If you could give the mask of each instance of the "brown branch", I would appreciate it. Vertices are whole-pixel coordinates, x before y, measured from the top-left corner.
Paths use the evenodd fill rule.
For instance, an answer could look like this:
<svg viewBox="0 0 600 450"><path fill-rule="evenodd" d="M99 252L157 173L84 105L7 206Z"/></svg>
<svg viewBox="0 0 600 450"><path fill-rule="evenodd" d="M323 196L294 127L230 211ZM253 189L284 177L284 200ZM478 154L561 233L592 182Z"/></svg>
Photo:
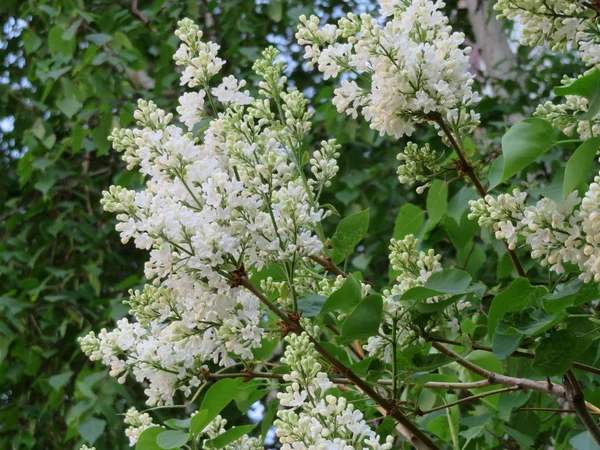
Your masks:
<svg viewBox="0 0 600 450"><path fill-rule="evenodd" d="M576 411L571 409L558 409L554 408L532 407L527 407L525 408L519 408L519 411L540 411L556 413L576 413ZM600 412L590 411L590 414L595 415L600 415Z"/></svg>
<svg viewBox="0 0 600 450"><path fill-rule="evenodd" d="M140 20L145 24L149 24L149 20L138 8L138 0L132 0L131 4L131 8L130 11L132 15L136 17Z"/></svg>
<svg viewBox="0 0 600 450"><path fill-rule="evenodd" d="M571 406L594 439L600 445L600 428L597 421L593 417L586 405L584 394L580 384L572 370L568 370L563 378L567 394L567 398Z"/></svg>
<svg viewBox="0 0 600 450"><path fill-rule="evenodd" d="M419 448L434 450L440 450L427 434L419 428L405 415L400 411L395 403L382 396L377 392L365 381L348 368L325 348L320 342L309 335L309 338L315 349L325 360L343 376L349 380L359 389L383 408L386 412L400 423L411 435L409 441L416 447L415 443L419 443ZM305 331L298 321L287 315L269 301L267 297L251 283L247 276L243 275L236 279L240 286L243 286L256 296L265 306L280 318L283 324L287 327L287 331L299 334Z"/></svg>
<svg viewBox="0 0 600 450"><path fill-rule="evenodd" d="M459 174L462 173L468 177L474 185L480 196L485 199L487 192L476 175L472 164L467 159L444 120L440 114L434 115L430 119L439 125L458 157L459 165ZM525 272L521 264L515 251L510 249L505 240L502 241L506 248L510 258L517 272L521 276L525 276Z"/></svg>
<svg viewBox="0 0 600 450"><path fill-rule="evenodd" d="M587 372L597 374L595 375L600 375L600 368L596 368L582 363L575 362L573 365L574 368ZM426 339L431 342L436 342L465 347L468 346L463 343L458 341L450 340L428 336ZM516 357L528 359L534 359L535 355L518 350L517 350L509 355L511 357ZM471 342L469 346L475 350L480 350L488 352L493 352L492 348L488 346L482 345L475 342Z"/></svg>
<svg viewBox="0 0 600 450"><path fill-rule="evenodd" d="M482 377L491 384L501 384L509 386L517 386L522 389L528 389L548 393L562 398L566 398L566 391L563 386L555 383L550 385L546 382L540 382L524 378L520 378L508 376L489 371L465 359L461 356L438 342L432 342L433 347L440 352L456 360L457 363L472 372Z"/></svg>
<svg viewBox="0 0 600 450"><path fill-rule="evenodd" d="M348 275L334 263L331 257L310 256L309 258L315 262L320 265L327 271L334 275L338 276L342 276L346 278Z"/></svg>
<svg viewBox="0 0 600 450"><path fill-rule="evenodd" d="M419 410L416 415L424 415L454 406L458 404L476 399L507 392L515 391L521 389L519 386L509 386L511 387L502 388L484 392L466 397L434 408L427 410Z"/></svg>
<svg viewBox="0 0 600 450"><path fill-rule="evenodd" d="M470 382L429 382L422 385L427 388L436 389L448 389L467 390L481 388L486 387L492 385L488 380L480 380L482 381Z"/></svg>

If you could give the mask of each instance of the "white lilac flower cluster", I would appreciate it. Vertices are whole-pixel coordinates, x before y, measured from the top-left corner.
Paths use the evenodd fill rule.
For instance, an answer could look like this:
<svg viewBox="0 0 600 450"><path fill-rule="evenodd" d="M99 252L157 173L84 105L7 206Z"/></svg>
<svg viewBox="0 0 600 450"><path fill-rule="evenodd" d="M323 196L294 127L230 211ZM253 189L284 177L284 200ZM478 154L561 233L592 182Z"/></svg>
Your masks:
<svg viewBox="0 0 600 450"><path fill-rule="evenodd" d="M130 446L135 446L141 434L148 428L157 426L153 421L152 417L147 413L140 413L135 407L131 407L125 414L124 423L130 426L124 431L129 440Z"/></svg>
<svg viewBox="0 0 600 450"><path fill-rule="evenodd" d="M422 148L418 144L408 141L402 153L397 154L397 159L400 163L397 170L398 178L401 184L413 184L417 183L422 184L415 189L420 195L430 185L432 180L443 170L440 160L441 156L439 152L431 148L429 144L425 144Z"/></svg>
<svg viewBox="0 0 600 450"><path fill-rule="evenodd" d="M564 264L569 263L578 266L581 271L579 278L586 282L593 280L600 281L600 219L600 176L596 176L582 200L574 190L563 203L558 203L545 197L534 205L526 206L525 202L527 195L515 189L512 194L503 194L495 198L489 195L484 199L470 201L471 211L469 219L477 218L480 225L492 227L497 238L505 240L512 250L517 246L519 236L524 237L526 243L531 249L531 257L540 259L543 266L549 265L551 271L560 274L565 272Z"/></svg>
<svg viewBox="0 0 600 450"><path fill-rule="evenodd" d="M504 17L511 20L519 17L520 22L523 27L521 41L524 45L536 46L541 45L548 45L552 51L566 51L570 49L578 49L584 62L591 66L600 62L600 36L598 32L598 25L595 19L596 13L587 5L594 3L583 0L499 0L494 6L499 18Z"/></svg>
<svg viewBox="0 0 600 450"><path fill-rule="evenodd" d="M146 188L138 192L114 186L104 193L103 203L105 210L117 214L117 228L124 243L132 240L138 248L151 251L145 266L145 276L153 282L141 291L131 292L129 303L134 320L121 319L113 331L93 332L81 339L82 350L93 360L101 360L122 383L129 373L146 386L147 404L172 404L175 392L180 391L189 396L200 383L202 366L209 360L222 366L234 364L234 358L251 359L253 349L260 347L262 314L258 298L236 286L233 274L260 269L273 261L285 267L288 289L293 289L294 276L309 261L307 257L322 252L321 221L328 214L317 203L317 195L336 173L337 144L333 141L324 142L311 162L314 179L307 176L303 162L304 137L309 130L311 114L304 96L295 89L286 88L283 63L274 61L278 52L270 47L253 67L260 78L260 98L254 99L243 89L246 83L227 76L216 89L209 86L225 63L217 56L219 45L201 42L202 32L190 19L183 19L176 34L183 42L175 56L176 63L184 67L180 83L194 89L181 97L178 112L185 129L173 124L173 115L163 111L152 102L140 101L134 116L139 128L115 130L111 137L115 149L122 152L129 169L137 168L146 178Z"/></svg>
<svg viewBox="0 0 600 450"><path fill-rule="evenodd" d="M417 124L433 116L441 116L455 132L468 133L479 123L479 116L471 109L481 98L472 90L473 76L469 71L469 47L463 48L464 34L453 32L441 10L444 2L425 0L381 0L380 19L364 14L360 15L350 14L335 25L328 24L319 29L319 18L300 16L301 23L296 34L297 42L304 47L309 66L316 65L326 79L344 73L340 87L335 90L334 104L338 110L356 118L359 110L375 131L397 137L412 134Z"/></svg>
<svg viewBox="0 0 600 450"><path fill-rule="evenodd" d="M385 443L380 443L380 437L369 426L365 420L363 414L344 398L326 393L334 387L317 359L317 354L307 334L303 333L299 335L288 335L285 339L288 344L282 362L291 367L291 373L284 376L284 380L290 383L286 388L286 392L277 394L281 405L288 408L277 412L278 418L275 422L276 432L283 450L313 450L330 449L351 450L355 449L372 450L388 450L392 448L393 437L388 437Z"/></svg>
<svg viewBox="0 0 600 450"><path fill-rule="evenodd" d="M370 337L364 348L370 356L377 356L387 363L392 363L392 353L394 347L391 343L389 337L395 335L396 345L396 350L400 351L410 345L415 345L424 343L415 330L411 315L411 307L405 302L398 301L400 297L409 290L415 287L423 286L432 274L442 270L441 255L436 254L432 248L425 252L417 249L421 241L412 235L407 235L404 239L398 240L392 239L390 247L390 262L393 270L397 271L396 283L391 290L383 290L384 310L382 325L379 331L379 335ZM460 300L439 313L444 317L450 333L455 334L459 331L458 313L471 305L464 300ZM432 320L423 326L421 331L432 332L437 330L436 324L440 321ZM429 303L435 303L448 297L433 297L422 301ZM384 327L388 329L393 331L385 331Z"/></svg>

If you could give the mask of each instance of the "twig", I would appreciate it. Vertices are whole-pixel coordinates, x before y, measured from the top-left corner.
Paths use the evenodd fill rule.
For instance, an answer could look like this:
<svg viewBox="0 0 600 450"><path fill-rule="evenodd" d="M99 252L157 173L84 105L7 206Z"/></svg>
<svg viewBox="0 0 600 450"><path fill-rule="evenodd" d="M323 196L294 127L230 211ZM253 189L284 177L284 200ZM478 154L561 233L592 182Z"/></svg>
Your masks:
<svg viewBox="0 0 600 450"><path fill-rule="evenodd" d="M587 372L597 374L595 375L600 375L600 368L596 368L582 363L575 362L573 365L574 368ZM461 342L428 336L426 337L427 341L444 343L459 346L465 347L468 346ZM508 356L513 357L518 357L528 359L534 359L535 355L530 353L527 353L522 351L516 350ZM471 342L469 346L475 350L480 350L488 352L493 352L492 348L488 346L482 345L475 342Z"/></svg>
<svg viewBox="0 0 600 450"><path fill-rule="evenodd" d="M576 413L576 411L571 409L560 409L554 408L532 407L527 407L525 408L519 408L519 411L540 411L556 413ZM595 415L600 415L600 412L590 411L590 414Z"/></svg>
<svg viewBox="0 0 600 450"><path fill-rule="evenodd" d="M521 389L519 386L512 386L510 387L502 388L477 394L454 401L428 410L419 410L416 415L425 415L433 412L451 407L458 404L476 399L507 392L515 391Z"/></svg>
<svg viewBox="0 0 600 450"><path fill-rule="evenodd" d="M517 386L522 389L528 389L548 393L562 398L566 398L566 391L563 386L555 383L551 385L545 382L540 382L528 379L508 376L489 371L465 359L461 356L438 342L433 342L433 347L440 352L456 360L457 363L472 372L481 376L491 384L501 384L509 386Z"/></svg>
<svg viewBox="0 0 600 450"><path fill-rule="evenodd" d="M587 407L585 402L584 393L575 375L572 370L568 370L563 378L569 403L576 413L586 428L598 444L600 444L600 428Z"/></svg>
<svg viewBox="0 0 600 450"><path fill-rule="evenodd" d="M464 155L462 150L458 144L451 131L440 114L436 114L430 119L439 125L458 157L459 163L459 173L461 172L471 180L480 196L485 199L487 192L476 175L473 167ZM506 241L502 241L506 248L510 258L517 272L521 276L525 276L525 272L521 264L515 251L510 249Z"/></svg>
<svg viewBox="0 0 600 450"><path fill-rule="evenodd" d="M482 381L472 382L429 382L422 385L427 388L436 389L448 389L467 390L481 388L486 387L492 385L488 380L480 380Z"/></svg>
<svg viewBox="0 0 600 450"><path fill-rule="evenodd" d="M348 368L325 348L320 342L309 335L309 338L315 349L322 357L342 375L348 379L359 389L372 399L386 411L391 416L399 422L411 435L409 441L416 447L415 443L418 442L422 449L440 450L438 446L434 443L428 435L419 428L399 410L396 404L383 397L378 393L365 381ZM236 277L234 281L247 289L252 293L270 310L279 317L289 332L293 332L299 334L305 331L298 321L291 318L270 302L266 296L252 284L245 274L241 274Z"/></svg>
<svg viewBox="0 0 600 450"><path fill-rule="evenodd" d="M320 265L327 271L337 276L342 276L346 278L348 275L334 263L332 259L329 257L310 256L309 258L315 262Z"/></svg>
<svg viewBox="0 0 600 450"><path fill-rule="evenodd" d="M136 17L140 20L145 24L149 24L149 20L138 8L138 0L132 0L131 4L131 8L130 10L132 15Z"/></svg>

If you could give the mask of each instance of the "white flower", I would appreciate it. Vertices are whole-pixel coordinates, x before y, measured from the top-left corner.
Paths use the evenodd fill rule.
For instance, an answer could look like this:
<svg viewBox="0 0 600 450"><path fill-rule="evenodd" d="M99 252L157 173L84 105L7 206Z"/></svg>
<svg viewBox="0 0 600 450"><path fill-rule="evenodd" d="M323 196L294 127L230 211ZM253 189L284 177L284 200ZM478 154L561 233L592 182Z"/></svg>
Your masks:
<svg viewBox="0 0 600 450"><path fill-rule="evenodd" d="M356 448L368 450L388 450L392 448L393 437L388 437L385 443L380 443L381 438L372 430L365 420L363 414L344 398L326 394L327 390L333 386L326 373L321 371L321 366L317 359L317 355L308 335L304 332L300 335L289 335L285 338L288 343L282 362L290 366L292 372L284 376L284 380L290 383L286 388L286 392L277 394L281 405L291 408L278 411L276 423L276 433L284 450L300 449L341 449L348 450Z"/></svg>
<svg viewBox="0 0 600 450"><path fill-rule="evenodd" d="M439 11L445 3L426 0L400 1L381 1L381 15L390 18L387 22L377 20L366 14L359 16L350 14L336 25L327 25L319 30L319 20L314 16L308 19L302 15L296 36L299 44L305 46L305 57L310 60L309 66L318 63L318 69L325 74L325 78L336 77L342 71L361 81L362 88L353 80L344 79L340 88L336 89L333 103L339 111L356 117L359 108L373 130L397 137L412 134L416 124L424 121L435 114L443 118L455 131L468 132L478 124L479 116L471 108L481 99L472 90L473 76L469 71L469 48L461 48L465 36L461 33L453 33L447 18Z"/></svg>
<svg viewBox="0 0 600 450"><path fill-rule="evenodd" d="M202 90L198 92L188 92L183 94L179 99L180 106L177 107L177 111L180 115L180 119L191 132L194 125L202 120L205 114L204 105L205 91Z"/></svg>
<svg viewBox="0 0 600 450"><path fill-rule="evenodd" d="M242 92L241 90L247 83L243 80L238 82L234 76L229 76L224 78L221 84L217 87L212 89L211 92L220 102L224 103L242 105L247 105L251 103L253 99L248 90Z"/></svg>

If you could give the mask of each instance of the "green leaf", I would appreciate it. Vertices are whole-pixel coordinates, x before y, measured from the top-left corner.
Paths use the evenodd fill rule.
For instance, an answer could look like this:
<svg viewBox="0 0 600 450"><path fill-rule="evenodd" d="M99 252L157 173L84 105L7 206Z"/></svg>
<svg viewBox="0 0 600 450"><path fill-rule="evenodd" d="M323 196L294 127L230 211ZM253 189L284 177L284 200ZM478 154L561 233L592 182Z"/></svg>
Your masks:
<svg viewBox="0 0 600 450"><path fill-rule="evenodd" d="M56 26L49 31L48 36L48 45L51 52L56 53L62 52L62 54L66 56L70 56L74 53L75 49L76 43L74 39L64 39L62 35L66 32L62 27Z"/></svg>
<svg viewBox="0 0 600 450"><path fill-rule="evenodd" d="M326 297L319 295L315 294L311 294L306 297L298 298L298 310L303 313L303 316L308 317L314 317L318 315L321 311L327 299Z"/></svg>
<svg viewBox="0 0 600 450"><path fill-rule="evenodd" d="M533 162L542 154L552 147L554 144L552 137L553 133L553 129L551 125L543 119L535 118L523 119L512 127L502 138L502 149L504 160L504 166L501 181L505 181L525 168Z"/></svg>
<svg viewBox="0 0 600 450"><path fill-rule="evenodd" d="M417 234L423 225L425 220L425 212L419 206L408 203L402 206L396 218L393 235L392 238L398 240L402 239L410 234L417 235Z"/></svg>
<svg viewBox="0 0 600 450"><path fill-rule="evenodd" d="M449 294L459 294L467 292L470 283L472 279L470 275L462 270L452 268L433 273L427 280L424 285L426 288Z"/></svg>
<svg viewBox="0 0 600 450"><path fill-rule="evenodd" d="M449 294L454 295L467 293L473 290L469 285L471 281L471 276L467 273L459 269L452 268L433 273L425 283L424 286L420 286L410 289L403 294L401 300L420 300L430 298L442 294Z"/></svg>
<svg viewBox="0 0 600 450"><path fill-rule="evenodd" d="M446 182L442 180L438 179L434 180L429 188L426 203L429 219L432 226L438 223L442 217L446 214L448 205L448 186Z"/></svg>
<svg viewBox="0 0 600 450"><path fill-rule="evenodd" d="M353 253L355 248L367 233L369 225L369 209L352 215L345 218L340 221L332 238L332 248L333 246L332 258L336 263L346 259L349 255Z"/></svg>
<svg viewBox="0 0 600 450"><path fill-rule="evenodd" d="M63 33L62 38L63 39L67 41L68 41L75 37L75 35L77 31L83 20L82 18L79 18L71 24L67 30Z"/></svg>
<svg viewBox="0 0 600 450"><path fill-rule="evenodd" d="M576 306L580 304L596 300L600 297L598 290L598 284L594 282L586 283L579 279L574 279L567 283L558 286L555 291L544 296L543 302L544 310L549 314L554 314L562 311L569 306Z"/></svg>
<svg viewBox="0 0 600 450"><path fill-rule="evenodd" d="M511 354L517 349L520 344L523 335L519 333L511 334L500 334L497 329L494 333L492 341L492 349L494 356L500 360L504 359Z"/></svg>
<svg viewBox="0 0 600 450"><path fill-rule="evenodd" d="M105 34L100 33L96 34L97 33L94 33L87 35L87 39L93 43L99 46L101 46L112 40L112 36Z"/></svg>
<svg viewBox="0 0 600 450"><path fill-rule="evenodd" d="M583 431L570 439L569 442L572 448L578 450L600 450L600 446L594 439L588 431Z"/></svg>
<svg viewBox="0 0 600 450"><path fill-rule="evenodd" d="M272 399L268 405L266 412L264 414L261 425L261 436L264 442L265 437L267 436L268 432L271 427L278 409L279 403L278 399Z"/></svg>
<svg viewBox="0 0 600 450"><path fill-rule="evenodd" d="M30 30L25 30L23 34L23 43L26 54L30 54L34 52L41 46L42 42L41 38L34 32Z"/></svg>
<svg viewBox="0 0 600 450"><path fill-rule="evenodd" d="M446 355L440 353L423 355L423 354L418 353L413 356L411 362L415 369L422 372L425 371L429 371L433 370L450 363L454 361L454 359Z"/></svg>
<svg viewBox="0 0 600 450"><path fill-rule="evenodd" d="M341 329L341 337L343 341L361 340L377 334L379 330L383 308L383 299L381 295L377 294L365 297L356 307L347 319L343 323Z"/></svg>
<svg viewBox="0 0 600 450"><path fill-rule="evenodd" d="M64 98L57 101L56 104L59 110L69 118L71 118L81 109L82 105L79 101L71 98Z"/></svg>
<svg viewBox="0 0 600 450"><path fill-rule="evenodd" d="M502 182L502 177L504 169L504 155L499 155L492 163L488 177L489 186L488 189L491 190Z"/></svg>
<svg viewBox="0 0 600 450"><path fill-rule="evenodd" d="M271 0L267 6L267 14L272 21L277 22L281 22L283 15L283 5L281 0Z"/></svg>
<svg viewBox="0 0 600 450"><path fill-rule="evenodd" d="M488 336L492 338L498 322L507 313L521 310L539 298L544 296L547 292L546 288L542 286L532 286L527 278L521 277L513 281L509 287L494 297L490 309L488 316Z"/></svg>
<svg viewBox="0 0 600 450"><path fill-rule="evenodd" d="M57 179L49 175L47 175L40 179L39 181L35 183L34 187L38 190L44 194L46 194L52 187L56 183Z"/></svg>
<svg viewBox="0 0 600 450"><path fill-rule="evenodd" d="M191 432L196 435L203 430L236 396L240 388L241 379L222 379L213 384L207 391L204 397L199 413L191 419ZM197 418L202 412L207 412L201 416L203 417Z"/></svg>
<svg viewBox="0 0 600 450"><path fill-rule="evenodd" d="M73 371L69 371L50 377L50 378L48 382L53 389L57 391L61 389L62 387L66 385L71 378L73 374Z"/></svg>
<svg viewBox="0 0 600 450"><path fill-rule="evenodd" d="M88 421L78 426L79 433L85 440L91 444L93 444L103 432L106 425L106 421L97 418L93 418Z"/></svg>
<svg viewBox="0 0 600 450"><path fill-rule="evenodd" d="M169 419L164 422L164 424L170 427L175 429L186 430L190 428L191 419L186 419L182 420L176 419Z"/></svg>
<svg viewBox="0 0 600 450"><path fill-rule="evenodd" d="M193 435L197 435L201 433L209 422L211 422L206 420L209 413L207 410L201 410L191 418L190 423L190 431Z"/></svg>
<svg viewBox="0 0 600 450"><path fill-rule="evenodd" d="M572 365L575 359L578 355L577 351L578 341L577 337L573 331L568 330L560 330L553 333L548 337L543 338L535 352L535 356L532 362L532 368L541 375L549 377L564 374Z"/></svg>
<svg viewBox="0 0 600 450"><path fill-rule="evenodd" d="M504 334L510 334L519 333L525 335L537 335L549 329L564 319L565 313L550 315L546 314L543 310L529 306L522 310L511 313L507 313L502 319L498 320L495 333Z"/></svg>
<svg viewBox="0 0 600 450"><path fill-rule="evenodd" d="M531 447L534 443L534 439L530 436L507 426L505 426L507 433L516 440L521 446L521 448L526 449Z"/></svg>
<svg viewBox="0 0 600 450"><path fill-rule="evenodd" d="M570 85L558 87L554 88L554 93L561 96L574 95L584 97L588 100L588 111L575 114L574 117L581 121L594 119L600 111L600 71L596 68L594 71L573 81Z"/></svg>
<svg viewBox="0 0 600 450"><path fill-rule="evenodd" d="M600 147L600 137L595 137L587 140L578 147L570 158L566 165L563 186L563 197L565 198L579 186L586 179L586 175L594 168L594 161Z"/></svg>
<svg viewBox="0 0 600 450"><path fill-rule="evenodd" d="M185 432L177 430L166 430L159 434L156 439L156 442L161 449L177 449L181 447L187 443L189 439L189 434Z"/></svg>
<svg viewBox="0 0 600 450"><path fill-rule="evenodd" d="M339 289L332 293L326 300L320 313L333 312L348 312L355 308L360 302L362 298L361 289L362 291L361 284L352 274L350 274Z"/></svg>
<svg viewBox="0 0 600 450"><path fill-rule="evenodd" d="M222 448L246 434L253 430L257 425L244 425L242 426L238 426L231 428L213 439L209 440L205 442L205 447L210 448L214 448L218 449Z"/></svg>
<svg viewBox="0 0 600 450"><path fill-rule="evenodd" d="M157 436L164 432L164 428L157 426L152 427L148 428L141 433L136 444L135 450L161 450L161 447L157 443Z"/></svg>

